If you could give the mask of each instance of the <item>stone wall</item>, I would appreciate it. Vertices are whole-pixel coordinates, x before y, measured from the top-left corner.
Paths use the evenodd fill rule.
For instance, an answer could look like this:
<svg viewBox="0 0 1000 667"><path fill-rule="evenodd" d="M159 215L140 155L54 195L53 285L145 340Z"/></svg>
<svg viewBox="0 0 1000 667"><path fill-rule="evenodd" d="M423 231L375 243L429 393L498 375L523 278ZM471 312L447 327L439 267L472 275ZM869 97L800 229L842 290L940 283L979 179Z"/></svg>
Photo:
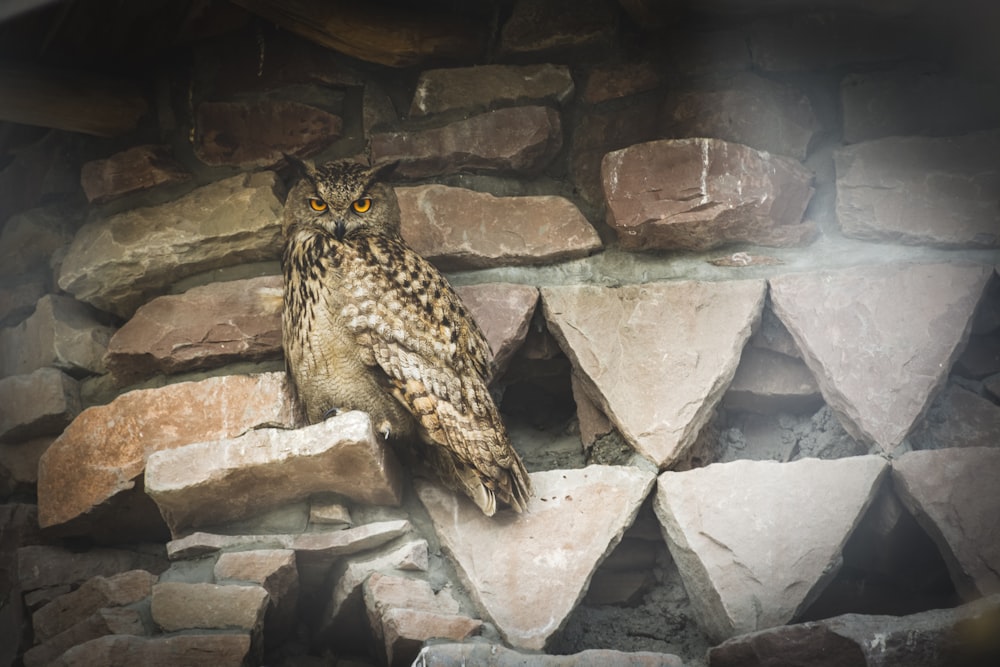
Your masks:
<svg viewBox="0 0 1000 667"><path fill-rule="evenodd" d="M393 665L525 664L560 665L1000 665L1000 278L1000 56L992 41L998 13L970 4L963 20L915 0L874 3L702 1L695 12L677 3L534 0L488 3L471 12L354 12L337 3L242 1L200 14L158 63L139 125L108 138L55 129L17 151L0 172L0 527L0 665L154 664ZM364 413L352 412L306 427L285 376L281 350L280 215L292 175L284 153L317 160L347 157L392 163L406 241L447 273L491 342L497 368L492 387L535 489L527 514L485 517L468 501L415 474L406 452L387 447Z"/></svg>

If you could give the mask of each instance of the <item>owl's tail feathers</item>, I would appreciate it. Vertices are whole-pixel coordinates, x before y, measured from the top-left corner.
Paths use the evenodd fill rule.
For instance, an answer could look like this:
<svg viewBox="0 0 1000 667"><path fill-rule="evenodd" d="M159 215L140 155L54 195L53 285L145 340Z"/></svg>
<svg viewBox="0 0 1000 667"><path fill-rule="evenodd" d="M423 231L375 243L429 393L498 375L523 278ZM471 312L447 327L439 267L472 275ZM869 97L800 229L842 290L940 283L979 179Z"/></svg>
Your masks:
<svg viewBox="0 0 1000 667"><path fill-rule="evenodd" d="M454 453L440 446L430 445L427 450L431 465L435 468L441 481L453 490L464 493L475 503L486 516L492 516L496 513L498 502L506 504L519 513L525 511L531 492L530 478L519 457L513 451L509 468L499 470L488 476L473 465L468 465L456 457Z"/></svg>

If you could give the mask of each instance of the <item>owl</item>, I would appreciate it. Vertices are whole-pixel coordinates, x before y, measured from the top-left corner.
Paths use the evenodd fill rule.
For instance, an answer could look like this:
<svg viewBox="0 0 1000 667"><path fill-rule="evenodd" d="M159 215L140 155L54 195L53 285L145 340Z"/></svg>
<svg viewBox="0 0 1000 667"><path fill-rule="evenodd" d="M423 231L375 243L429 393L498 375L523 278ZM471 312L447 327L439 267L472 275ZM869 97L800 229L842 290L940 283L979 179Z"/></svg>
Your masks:
<svg viewBox="0 0 1000 667"><path fill-rule="evenodd" d="M428 262L405 244L400 234L400 211L393 188L381 180L380 170L346 160L314 166L289 157L302 176L289 192L284 211L282 268L284 276L283 343L288 370L311 424L344 410L367 411L375 427L387 440L413 441L447 487L467 494L486 515L493 516L500 501L521 513L530 495L530 479L510 440L487 385L491 361L490 345L446 279Z"/></svg>

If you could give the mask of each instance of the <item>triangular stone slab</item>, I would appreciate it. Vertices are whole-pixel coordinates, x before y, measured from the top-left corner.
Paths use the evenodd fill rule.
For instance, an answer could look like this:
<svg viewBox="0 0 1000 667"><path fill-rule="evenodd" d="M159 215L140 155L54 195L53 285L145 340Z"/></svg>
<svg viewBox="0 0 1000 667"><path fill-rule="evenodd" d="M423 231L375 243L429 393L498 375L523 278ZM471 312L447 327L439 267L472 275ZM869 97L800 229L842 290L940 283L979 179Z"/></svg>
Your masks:
<svg viewBox="0 0 1000 667"><path fill-rule="evenodd" d="M759 320L765 297L765 282L756 280L721 282L684 281L608 288L584 286L542 288L544 313L550 329L580 375L582 390L603 410L637 451L663 469L679 458L694 441L734 376L745 343Z"/></svg>
<svg viewBox="0 0 1000 667"><path fill-rule="evenodd" d="M715 641L790 622L817 597L841 566L840 551L874 497L880 479L888 466L880 456L864 456L832 460L804 459L790 463L747 460L716 464L683 472L667 472L660 474L654 508L702 629Z"/></svg>
<svg viewBox="0 0 1000 667"><path fill-rule="evenodd" d="M911 452L894 461L892 473L894 487L901 500L935 542L944 559L957 591L966 601L1000 592L1000 494L997 490L997 481L1000 477L1000 447L969 447Z"/></svg>
<svg viewBox="0 0 1000 667"><path fill-rule="evenodd" d="M889 454L899 445L926 410L936 391L940 388L967 339L973 313L992 272L992 266L941 264L882 265L819 273L785 275L770 280L772 307L801 348L804 359L815 375L824 398L841 419L844 428L856 439L876 444Z"/></svg>
<svg viewBox="0 0 1000 667"><path fill-rule="evenodd" d="M530 475L534 492L525 513L503 512L490 519L468 500L434 484L416 482L417 495L427 509L443 549L450 554L465 585L483 612L490 617L509 644L522 649L543 650L548 639L559 630L585 592L595 569L620 541L625 530L630 526L655 479L654 473L627 466L591 466L581 469L536 472Z"/></svg>

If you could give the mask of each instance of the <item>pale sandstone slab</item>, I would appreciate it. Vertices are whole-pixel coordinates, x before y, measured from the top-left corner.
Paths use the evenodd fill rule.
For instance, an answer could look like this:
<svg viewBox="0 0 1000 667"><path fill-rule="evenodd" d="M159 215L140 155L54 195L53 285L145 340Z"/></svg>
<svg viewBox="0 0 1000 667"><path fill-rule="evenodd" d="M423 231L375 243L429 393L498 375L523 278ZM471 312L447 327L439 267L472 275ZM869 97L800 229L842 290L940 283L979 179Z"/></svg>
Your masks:
<svg viewBox="0 0 1000 667"><path fill-rule="evenodd" d="M693 138L651 141L608 153L600 163L604 192L608 207L608 222L618 233L622 246L628 249L670 249L703 250L735 243L748 243L773 246L795 246L810 242L816 235L815 225L802 219L813 193L811 173L797 161L719 139Z"/></svg>
<svg viewBox="0 0 1000 667"><path fill-rule="evenodd" d="M766 349L747 345L743 352L740 363L722 403L726 408L760 413L789 412L812 412L822 404L822 398L817 383L810 370L801 359L797 359Z"/></svg>
<svg viewBox="0 0 1000 667"><path fill-rule="evenodd" d="M500 197L463 188L432 184L395 188L400 205L403 236L419 253L445 270L451 270L554 262L585 256L601 248L602 244L596 231L572 202L562 197L550 196Z"/></svg>
<svg viewBox="0 0 1000 667"><path fill-rule="evenodd" d="M52 667L77 667L81 665L100 665L104 667L134 667L139 664L148 667L169 667L179 665L187 667L243 667L251 651L251 637L248 633L233 634L214 633L164 636L150 638L126 635L111 635L95 639L70 649L52 663Z"/></svg>
<svg viewBox="0 0 1000 667"><path fill-rule="evenodd" d="M41 436L59 434L81 411L79 382L55 368L41 368L29 374L12 376L0 379L0 441L17 442Z"/></svg>
<svg viewBox="0 0 1000 667"><path fill-rule="evenodd" d="M249 279L215 283L190 289L182 294L157 297L139 308L129 321L117 331L108 344L107 365L118 385L124 386L159 373L170 374L220 366L231 362L279 358L281 351L282 276L264 276Z"/></svg>
<svg viewBox="0 0 1000 667"><path fill-rule="evenodd" d="M132 489L145 468L147 458L154 452L178 447L194 442L234 437L261 427L294 427L299 423L290 389L283 373L266 373L252 376L225 376L126 393L106 405L90 408L79 415L42 456L39 467L39 522L44 527L57 526L78 520L97 509L125 511L124 507L115 508L114 497Z"/></svg>
<svg viewBox="0 0 1000 667"><path fill-rule="evenodd" d="M574 91L574 84L568 67L564 65L545 64L519 65L494 65L426 70L421 73L417 83L410 109L410 117L416 117L456 110L474 110L512 104L526 104L550 102L561 103L569 99Z"/></svg>
<svg viewBox="0 0 1000 667"><path fill-rule="evenodd" d="M17 569L20 589L25 593L38 589L65 585L75 587L95 577L110 577L133 570L144 570L157 575L167 569L168 563L164 556L121 549L95 547L83 552L76 552L60 547L45 545L29 545L17 549Z"/></svg>
<svg viewBox="0 0 1000 667"><path fill-rule="evenodd" d="M192 176L173 158L170 147L162 145L139 145L114 154L107 158L87 162L82 165L80 171L81 185L89 203L100 204L130 194L159 186L185 182Z"/></svg>
<svg viewBox="0 0 1000 667"><path fill-rule="evenodd" d="M741 281L714 283L687 281L608 288L587 286L542 288L542 301L547 323L579 374L581 388L612 421L637 451L663 469L679 458L694 441L735 374L743 348L764 307L765 285L762 281Z"/></svg>
<svg viewBox="0 0 1000 667"><path fill-rule="evenodd" d="M70 297L55 295L46 295L37 302L34 313L15 327L0 329L0 376L27 374L44 367L54 367L78 377L83 374L101 374L105 372L104 355L115 328L99 321L90 307Z"/></svg>
<svg viewBox="0 0 1000 667"><path fill-rule="evenodd" d="M992 272L992 267L944 264L896 264L808 274L790 274L770 279L772 308L792 334L824 397L852 437L877 445L890 453L900 444L940 388L966 340L975 307Z"/></svg>
<svg viewBox="0 0 1000 667"><path fill-rule="evenodd" d="M256 429L230 439L206 441L151 453L146 461L145 490L158 506L163 517L175 536L188 530L248 517L282 505L305 499L314 493L335 492L360 503L399 506L402 494L402 471L394 454L374 432L370 418L366 413L352 411L300 429Z"/></svg>
<svg viewBox="0 0 1000 667"><path fill-rule="evenodd" d="M558 152L562 144L562 131L557 110L540 106L506 108L477 115L437 128L422 130L383 132L371 136L371 160L377 164L399 162L393 173L407 177L421 177L452 173L464 170L537 172L544 168Z"/></svg>
<svg viewBox="0 0 1000 667"><path fill-rule="evenodd" d="M967 600L1000 592L1000 496L997 492L996 482L1000 475L1000 448L970 447L957 449L909 452L893 462L893 481L900 499L936 543L947 565L957 591Z"/></svg>
<svg viewBox="0 0 1000 667"><path fill-rule="evenodd" d="M845 236L873 241L931 245L948 248L1000 247L1000 216L996 204L1000 171L1000 131L995 130L954 137L888 137L841 148L834 153L837 179L836 215Z"/></svg>
<svg viewBox="0 0 1000 667"><path fill-rule="evenodd" d="M363 525L343 530L290 534L223 535L197 532L183 538L170 541L166 546L168 557L172 560L189 559L224 549L270 548L291 550L318 558L330 559L359 552L379 546L409 532L412 525L406 520L391 520Z"/></svg>
<svg viewBox="0 0 1000 667"><path fill-rule="evenodd" d="M815 599L840 567L840 552L877 492L878 485L888 466L880 456L865 456L834 460L805 459L790 463L767 461L735 461L682 472L664 472L659 477L655 506L671 555L676 562L700 627L716 642L735 635L787 623Z"/></svg>
<svg viewBox="0 0 1000 667"><path fill-rule="evenodd" d="M138 306L153 296L164 293L167 287L182 278L213 269L251 262L277 259L280 249L280 222L283 186L275 172L258 172L239 175L204 186L176 200L162 205L135 209L89 222L77 232L62 264L58 280L59 286L79 299L123 317L129 317Z"/></svg>
<svg viewBox="0 0 1000 667"><path fill-rule="evenodd" d="M684 661L676 655L641 651L620 651L605 649L592 649L569 655L546 655L535 653L522 653L501 645L482 642L436 643L425 646L420 652L417 664L423 667L465 667L469 665L479 665L491 667L523 667L529 664L533 667L607 667L611 665L618 667L684 667Z"/></svg>
<svg viewBox="0 0 1000 667"><path fill-rule="evenodd" d="M53 660L74 646L98 637L109 635L141 635L146 634L139 611L134 608L116 608L114 609L99 609L86 618L46 641L28 650L23 657L24 667L44 667L51 664Z"/></svg>
<svg viewBox="0 0 1000 667"><path fill-rule="evenodd" d="M252 631L260 629L269 596L262 586L240 585L221 585L204 583L163 582L153 586L151 601L152 620L166 632L190 629L234 629Z"/></svg>
<svg viewBox="0 0 1000 667"><path fill-rule="evenodd" d="M128 605L141 600L149 595L157 578L154 574L145 570L132 570L111 576L96 576L84 582L78 589L57 598L34 613L31 618L36 640L40 642L44 642L67 630L72 626L83 621L89 616L102 608Z"/></svg>
<svg viewBox="0 0 1000 667"><path fill-rule="evenodd" d="M443 549L450 555L474 600L512 646L540 651L561 627L586 590L595 569L617 545L626 529L630 526L654 481L654 474L632 467L592 466L582 469L531 473L534 494L524 515L508 513L492 518L484 517L472 503L428 482L417 485L417 494L430 515ZM520 586L510 586L514 581L531 581L530 592Z"/></svg>

